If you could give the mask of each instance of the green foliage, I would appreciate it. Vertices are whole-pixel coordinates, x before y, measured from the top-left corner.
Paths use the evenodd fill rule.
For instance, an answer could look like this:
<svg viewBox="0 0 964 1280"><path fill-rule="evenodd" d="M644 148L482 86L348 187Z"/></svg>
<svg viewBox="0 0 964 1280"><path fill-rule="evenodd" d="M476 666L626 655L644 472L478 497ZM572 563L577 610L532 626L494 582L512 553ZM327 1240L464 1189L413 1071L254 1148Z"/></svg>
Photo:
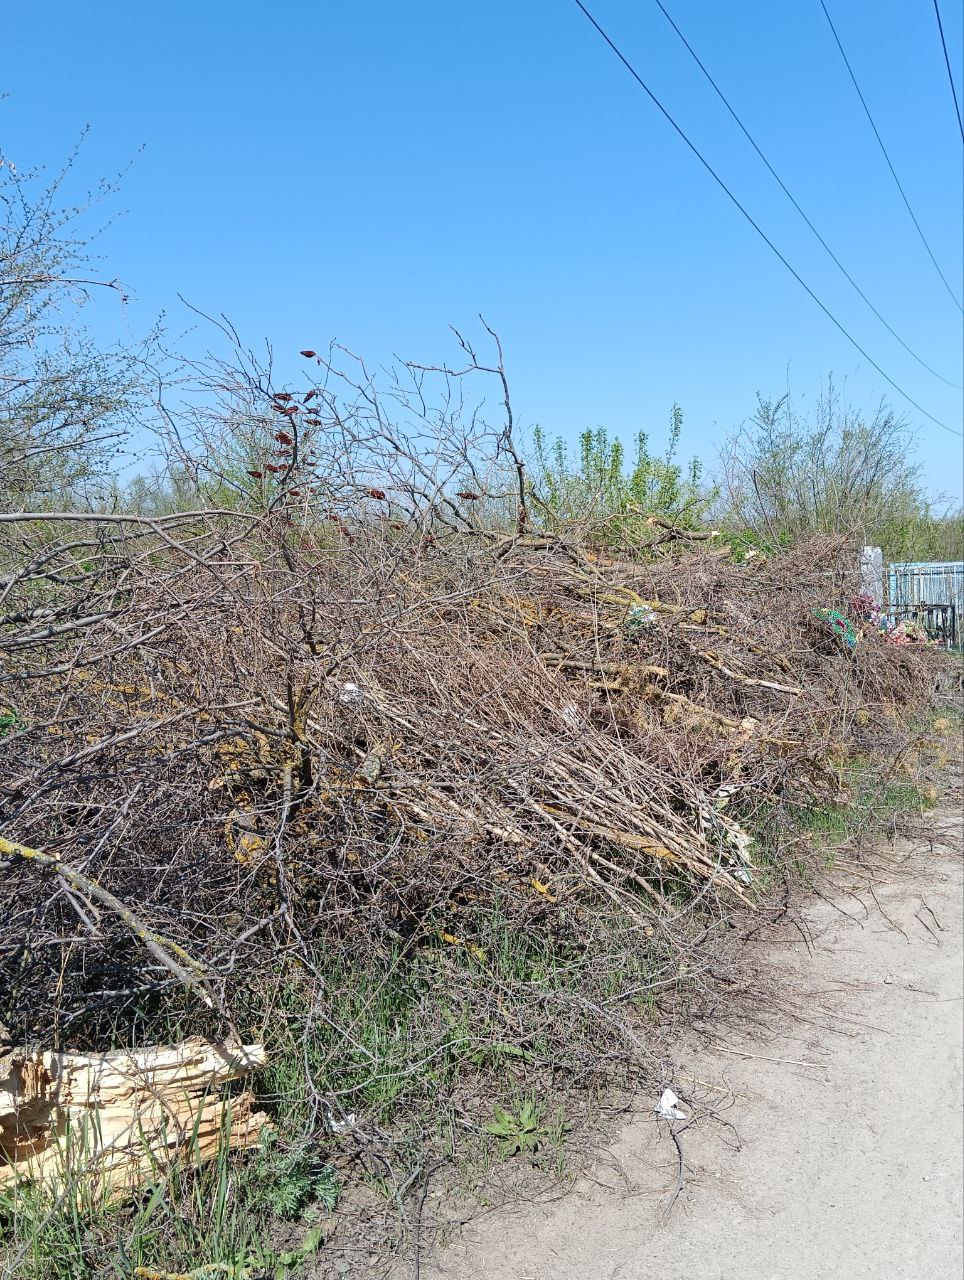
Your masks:
<svg viewBox="0 0 964 1280"><path fill-rule="evenodd" d="M393 951L381 961L372 962L360 972L354 955L319 958L324 967L330 997L324 1020L315 1018L295 975L278 994L279 1008L284 1014L293 1037L273 1053L262 1083L269 1094L285 1098L290 1121L298 1124L305 1093L305 1070L311 1079L324 1080L328 1090L351 1098L351 1105L381 1123L388 1122L411 1089L424 1087L425 1079L412 1068L413 1046L422 1043L423 1025L437 1026L437 1019L430 1019L425 1010L426 992L433 975L428 964L417 957L406 963ZM452 1078L466 1033L454 1018L444 1033L428 1072L437 1086ZM351 1036L344 1035L343 1027L352 1027ZM310 1123L306 1106L303 1123Z"/></svg>
<svg viewBox="0 0 964 1280"><path fill-rule="evenodd" d="M460 941L446 943L448 918L428 922L422 945L405 951L395 949L361 967L354 952L318 955L316 963L326 976L326 1018L315 1017L294 975L275 998L287 1029L286 1043L274 1046L261 1082L267 1094L285 1099L285 1118L296 1127L301 1121L306 1077L325 1081L326 1090L351 1101L345 1104L381 1125L397 1121L414 1101L421 1107L427 1088L439 1102L468 1067L498 1073L510 1062L527 1061L550 1048L537 1034L527 1035L523 1046L508 1040L502 1020L490 1026L490 1014L476 1008L471 998L473 983L489 983L508 992L533 982L557 989L576 985L590 962L574 955L561 939L554 943L510 925L497 907L460 919ZM310 1124L309 1108L304 1106L303 1122Z"/></svg>
<svg viewBox="0 0 964 1280"><path fill-rule="evenodd" d="M324 1227L316 1224L309 1228L302 1240L295 1249L280 1251L268 1260L268 1265L273 1280L288 1280L288 1277L299 1271L320 1248L324 1241Z"/></svg>
<svg viewBox="0 0 964 1280"><path fill-rule="evenodd" d="M695 458L685 467L676 460L683 425L682 412L676 405L672 410L667 447L662 457L651 452L646 432L636 434L632 459L628 459L623 444L602 428L584 431L579 439L578 457L574 462L564 441L559 436L551 442L539 426L533 432L533 487L552 523L583 521L600 525L612 539L642 534L647 516L658 516L686 529L697 525L709 509L715 493L703 483L701 465Z"/></svg>
<svg viewBox="0 0 964 1280"><path fill-rule="evenodd" d="M106 182L79 207L62 203L62 190L71 172L74 156L55 179L47 183L40 171L22 172L0 154L0 483L0 502L10 510L47 510L98 505L110 488L110 474L122 442L127 438L148 400L142 373L148 350L154 348L154 334L137 350L102 346L91 339L80 320L80 307L94 308L98 297L116 300L123 295L117 282L100 279L88 247L97 230L81 230L94 204L115 189Z"/></svg>
<svg viewBox="0 0 964 1280"><path fill-rule="evenodd" d="M10 708L0 704L0 738L14 732L21 727L21 722L16 712Z"/></svg>
<svg viewBox="0 0 964 1280"><path fill-rule="evenodd" d="M740 823L754 834L755 861L762 873L761 884L764 888L772 877L777 884L782 876L787 850L799 851L791 864L794 874L808 885L814 877L809 855L816 853L825 867L832 867L838 852L856 838L883 837L896 819L921 813L925 800L920 788L911 782L883 778L872 763L855 759L842 768L839 779L848 800L772 808L766 805L749 814L741 814Z"/></svg>
<svg viewBox="0 0 964 1280"><path fill-rule="evenodd" d="M330 1212L336 1207L339 1196L339 1186L335 1172L331 1165L321 1160L316 1150L308 1144L286 1150L279 1147L276 1133L271 1130L263 1145L261 1156L254 1169L254 1176L264 1182L264 1203L274 1216L286 1220L292 1220L302 1215L310 1206L318 1205Z"/></svg>
<svg viewBox="0 0 964 1280"><path fill-rule="evenodd" d="M496 1139L499 1159L507 1159L520 1155L533 1157L542 1152L553 1153L557 1172L561 1174L565 1139L570 1130L563 1106L558 1106L550 1112L529 1095L516 1100L512 1106L492 1105L493 1119L483 1126L483 1132Z"/></svg>
<svg viewBox="0 0 964 1280"><path fill-rule="evenodd" d="M516 1111L508 1111L496 1103L493 1107L493 1120L484 1126L485 1130L498 1139L501 1153L505 1158L520 1154L534 1154L548 1134L541 1124L542 1111L531 1098L526 1098Z"/></svg>
<svg viewBox="0 0 964 1280"><path fill-rule="evenodd" d="M184 468L172 465L153 474L139 474L124 482L115 478L111 494L111 505L116 509L151 516L165 515L195 509L205 504L206 498ZM229 509L235 509L229 497L227 501ZM216 504L210 504L224 506L224 502Z"/></svg>
<svg viewBox="0 0 964 1280"><path fill-rule="evenodd" d="M793 544L794 538L787 531L778 531L775 540L752 528L743 528L731 531L730 540L732 557L735 562L742 563L752 553L760 553L769 556L790 548Z"/></svg>
<svg viewBox="0 0 964 1280"><path fill-rule="evenodd" d="M11 1265L18 1280L127 1280L138 1266L157 1271L185 1271L202 1277L207 1273L231 1280L292 1280L323 1244L326 1231L324 1219L313 1215L334 1209L340 1193L334 1171L305 1146L284 1150L276 1137L270 1137L257 1158L242 1164L224 1148L212 1162L199 1168L168 1171L144 1197L126 1204L112 1204L82 1181L77 1194L61 1196L56 1202L30 1184L0 1190L0 1271ZM306 1218L307 1232L295 1248L276 1250L270 1242L273 1221Z"/></svg>
<svg viewBox="0 0 964 1280"><path fill-rule="evenodd" d="M773 402L760 397L754 418L728 439L723 456L724 488L728 498L720 520L736 534L740 544L770 553L801 538L824 534L851 536L856 545L880 545L886 560L960 560L964 546L964 512L926 496L912 448L912 437L907 423L883 402L869 418L845 402L830 383L809 415L799 413L789 395Z"/></svg>

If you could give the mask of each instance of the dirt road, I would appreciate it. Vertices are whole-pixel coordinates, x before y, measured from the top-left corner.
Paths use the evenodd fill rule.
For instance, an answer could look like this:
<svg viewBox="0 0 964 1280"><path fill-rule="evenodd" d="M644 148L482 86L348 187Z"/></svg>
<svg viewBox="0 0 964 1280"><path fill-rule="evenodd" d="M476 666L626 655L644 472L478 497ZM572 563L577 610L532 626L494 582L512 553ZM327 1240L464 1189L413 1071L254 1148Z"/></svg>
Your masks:
<svg viewBox="0 0 964 1280"><path fill-rule="evenodd" d="M709 1119L682 1132L687 1183L664 1226L659 1220L678 1166L667 1126L649 1115L636 1118L591 1173L560 1201L480 1218L421 1273L435 1280L801 1280L959 1280L962 1273L962 1207L964 1128L962 1089L962 883L960 855L936 851L921 875L874 887L876 894L815 903L805 914L816 943L812 954L785 939L779 962L807 997L811 1020L777 1041L734 1039L692 1062L679 1090L737 1098L727 1114L740 1134L739 1150L729 1129ZM960 823L956 814L944 814L944 823Z"/></svg>

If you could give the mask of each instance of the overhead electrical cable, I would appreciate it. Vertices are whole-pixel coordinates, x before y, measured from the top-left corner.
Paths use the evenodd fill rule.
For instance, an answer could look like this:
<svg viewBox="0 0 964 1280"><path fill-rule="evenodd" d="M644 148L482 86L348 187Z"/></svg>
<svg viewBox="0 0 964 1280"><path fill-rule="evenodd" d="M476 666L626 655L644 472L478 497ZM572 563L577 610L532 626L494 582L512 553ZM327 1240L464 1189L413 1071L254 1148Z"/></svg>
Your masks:
<svg viewBox="0 0 964 1280"><path fill-rule="evenodd" d="M941 421L925 409L896 383L872 358L814 292L766 234L708 161L586 7L581 0L573 0L576 5L612 51L743 216L810 297L851 344L900 396L931 422L952 434L960 436L961 432Z"/></svg>
<svg viewBox="0 0 964 1280"><path fill-rule="evenodd" d="M710 72L690 44L661 0L654 1L729 113L772 176L808 227L843 275L880 322L912 358L937 379L958 390L962 389L961 385L943 376L912 349L887 321L840 260L774 168Z"/></svg>
<svg viewBox="0 0 964 1280"><path fill-rule="evenodd" d="M934 7L950 86L962 140L964 142L964 128L950 61L944 33L938 0L934 0Z"/></svg>
<svg viewBox="0 0 964 1280"><path fill-rule="evenodd" d="M943 273L920 225L898 176L842 44L824 0L819 0L834 38L864 110L895 183L922 242L945 288L959 310L964 310Z"/></svg>

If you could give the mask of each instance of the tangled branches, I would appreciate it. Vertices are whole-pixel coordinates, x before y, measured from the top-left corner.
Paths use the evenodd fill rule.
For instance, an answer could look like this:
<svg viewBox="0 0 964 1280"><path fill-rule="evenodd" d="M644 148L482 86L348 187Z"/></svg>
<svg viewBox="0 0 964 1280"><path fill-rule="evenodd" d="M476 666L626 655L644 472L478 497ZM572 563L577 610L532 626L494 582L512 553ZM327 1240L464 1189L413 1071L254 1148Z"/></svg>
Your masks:
<svg viewBox="0 0 964 1280"><path fill-rule="evenodd" d="M315 1119L365 1105L382 1116L404 1094L504 1055L585 1074L612 1053L641 1064L652 1048L626 1011L699 982L733 913L763 906L779 870L779 842L762 851L755 836L801 806L846 804L849 768L857 758L893 765L907 745L910 711L928 696L932 656L867 637L850 652L814 614L853 596L851 553L840 539L738 564L720 538L688 535L655 518L650 545L604 551L587 528L536 529L509 429L451 428L464 405L452 392L429 445L394 428L363 377L352 412L323 389L297 399L246 379L238 430L249 466L218 464L219 503L165 516L21 513L2 518L0 629L5 717L0 746L0 865L7 908L0 940L1 1019L16 1039L77 1048L150 1038L149 1024L174 1017L185 1031L280 1037L302 1058L303 1092ZM361 1026L378 1015L396 1029L366 1042ZM407 975L404 999L384 1005L400 973ZM450 394L466 370L443 373ZM422 370L404 395L422 397Z"/></svg>
<svg viewBox="0 0 964 1280"><path fill-rule="evenodd" d="M511 534L489 541L434 537L357 524L350 541L322 549L271 513L257 522L209 513L144 525L115 523L64 543L44 540L7 594L5 699L17 719L2 741L4 817L12 909L3 940L13 1002L4 1017L71 1026L97 1007L128 1003L201 966L225 1010L264 920L303 950L330 936L375 948L437 935L432 903L460 900L561 913L560 896L601 895L638 926L670 928L694 897L754 902L751 839L736 817L762 805L841 797L840 766L848 752L899 750L901 729L889 710L927 680L924 660L868 641L851 657L813 617L813 603L846 585L835 547L811 548L795 562L736 567L724 556L697 552L667 563L625 562L562 539ZM46 862L18 857L17 845L46 851Z"/></svg>

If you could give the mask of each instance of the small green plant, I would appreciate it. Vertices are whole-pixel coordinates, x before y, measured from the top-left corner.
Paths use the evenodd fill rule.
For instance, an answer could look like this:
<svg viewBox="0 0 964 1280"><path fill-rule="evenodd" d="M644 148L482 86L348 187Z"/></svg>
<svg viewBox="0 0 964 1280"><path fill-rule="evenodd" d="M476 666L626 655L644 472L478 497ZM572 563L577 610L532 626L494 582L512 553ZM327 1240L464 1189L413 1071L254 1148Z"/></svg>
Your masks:
<svg viewBox="0 0 964 1280"><path fill-rule="evenodd" d="M264 1188L264 1203L274 1216L287 1220L298 1218L312 1205L317 1205L330 1212L336 1207L339 1197L339 1186L334 1169L320 1159L316 1150L311 1145L287 1150L279 1148L277 1136L272 1132L265 1140L260 1158L252 1172Z"/></svg>
<svg viewBox="0 0 964 1280"><path fill-rule="evenodd" d="M274 1264L274 1280L285 1280L292 1272L292 1268L297 1269L307 1262L320 1248L324 1241L325 1237L323 1226L317 1225L310 1227L302 1241L295 1249L287 1250L275 1255Z"/></svg>
<svg viewBox="0 0 964 1280"><path fill-rule="evenodd" d="M534 1154L548 1135L547 1130L541 1125L542 1111L530 1097L520 1104L518 1111L508 1111L496 1103L493 1107L493 1120L484 1126L485 1130L499 1140L501 1154L506 1157L522 1154Z"/></svg>
<svg viewBox="0 0 964 1280"><path fill-rule="evenodd" d="M0 704L0 738L15 731L22 726L16 711Z"/></svg>

